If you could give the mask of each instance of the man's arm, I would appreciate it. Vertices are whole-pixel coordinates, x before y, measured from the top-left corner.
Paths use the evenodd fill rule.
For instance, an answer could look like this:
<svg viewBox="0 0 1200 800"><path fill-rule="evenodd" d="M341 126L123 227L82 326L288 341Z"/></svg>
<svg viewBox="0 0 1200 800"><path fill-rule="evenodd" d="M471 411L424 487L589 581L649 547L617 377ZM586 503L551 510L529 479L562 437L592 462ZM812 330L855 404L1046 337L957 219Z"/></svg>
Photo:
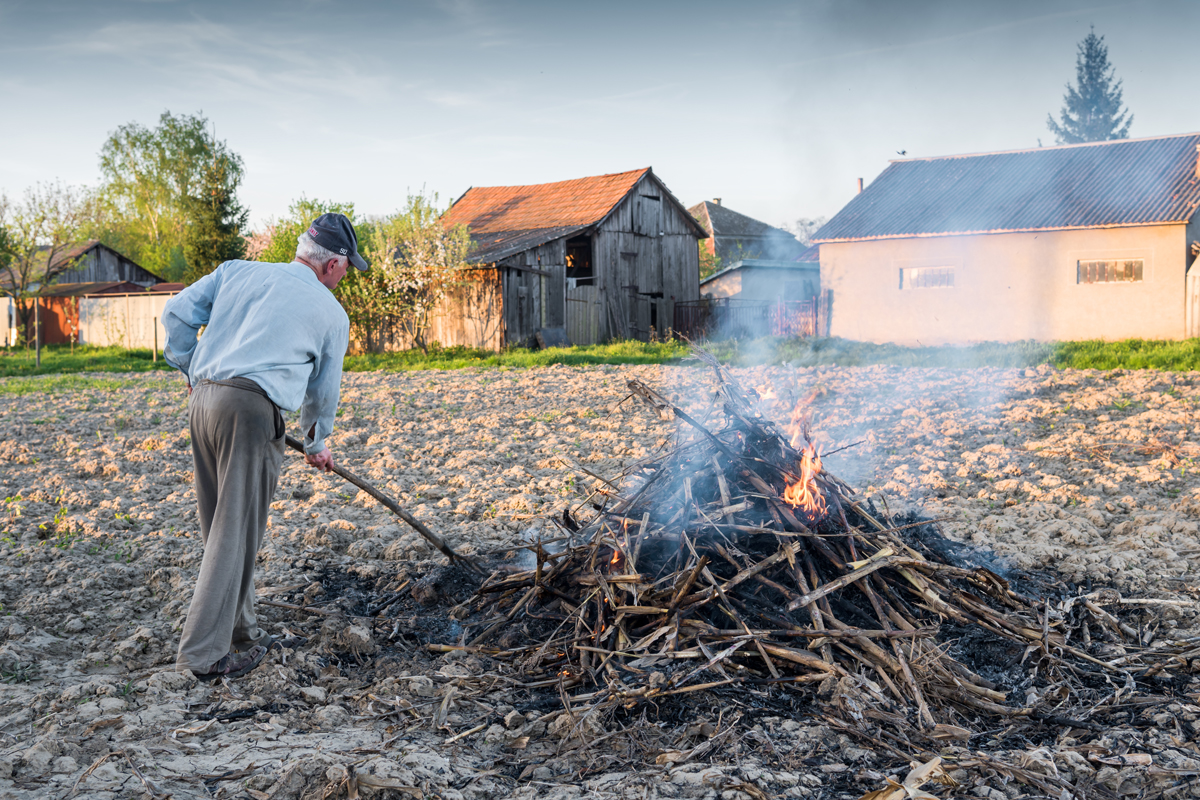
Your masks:
<svg viewBox="0 0 1200 800"><path fill-rule="evenodd" d="M304 403L301 407L300 420L302 428L306 433L304 444L307 463L329 472L334 462L323 440L332 432L339 397L343 358L348 346L348 326L340 326L326 337L322 353L309 380Z"/></svg>
<svg viewBox="0 0 1200 800"><path fill-rule="evenodd" d="M201 327L209 323L213 300L223 274L223 266L205 276L185 289L166 303L163 313L162 323L166 332L166 341L164 347L164 359L172 366L189 376L190 363L197 344L197 336Z"/></svg>

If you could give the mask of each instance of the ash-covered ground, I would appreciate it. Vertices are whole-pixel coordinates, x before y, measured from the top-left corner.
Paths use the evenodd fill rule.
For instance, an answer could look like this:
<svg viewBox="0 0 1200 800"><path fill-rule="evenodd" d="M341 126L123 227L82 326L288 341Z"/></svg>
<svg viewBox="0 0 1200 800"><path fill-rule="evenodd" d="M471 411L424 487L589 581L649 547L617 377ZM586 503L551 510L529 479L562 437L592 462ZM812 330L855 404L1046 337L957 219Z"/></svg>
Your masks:
<svg viewBox="0 0 1200 800"><path fill-rule="evenodd" d="M157 374L105 377L73 389L4 396L0 409L0 768L0 797L138 797L153 791L179 798L438 797L857 797L909 772L903 761L827 725L816 688L699 694L673 707L646 707L580 727L554 692L524 688L485 655L429 652L427 643L457 644L461 632L447 609L471 596L470 580L439 569L440 554L365 494L333 476L317 475L288 453L259 566L259 599L313 610L259 605L266 629L306 635L307 645L271 653L259 670L226 686L199 685L171 668L199 557L183 380ZM1172 601L1109 606L1160 641L1197 635L1195 561L1200 552L1200 374L1035 370L931 370L874 368L736 369L738 378L764 395L763 413L786 422L797 400L811 395L812 427L824 451L862 442L825 458L825 466L891 512L937 519L964 557L1003 571L1053 572L1084 590L1112 585L1128 600ZM675 426L626 398L628 377L647 381L697 417L707 414L707 374L696 367L556 367L540 369L346 375L332 450L340 463L376 484L464 553L496 554L553 529L541 518L580 504L599 483L573 466L607 477L669 443ZM946 745L952 785L928 785L933 794L1007 798L1031 793L997 768L953 769L955 759L978 751L1077 787L1080 796L1200 796L1200 684L1176 675L1179 703L1127 710L1126 723L1102 732L1047 727L1038 741L1010 736L1002 728Z"/></svg>

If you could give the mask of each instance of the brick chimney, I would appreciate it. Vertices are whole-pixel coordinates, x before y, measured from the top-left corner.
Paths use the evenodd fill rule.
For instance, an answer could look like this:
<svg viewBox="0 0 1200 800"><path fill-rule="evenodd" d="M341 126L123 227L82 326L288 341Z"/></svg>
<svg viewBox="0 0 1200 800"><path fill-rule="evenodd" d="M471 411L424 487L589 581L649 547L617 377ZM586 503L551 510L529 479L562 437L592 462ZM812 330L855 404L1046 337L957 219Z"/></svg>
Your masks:
<svg viewBox="0 0 1200 800"><path fill-rule="evenodd" d="M718 206L721 206L723 200L719 197L715 198L713 198L713 203ZM1198 150L1200 150L1200 145L1198 145Z"/></svg>
<svg viewBox="0 0 1200 800"><path fill-rule="evenodd" d="M857 178L857 192L860 193L863 191L863 178ZM1197 146L1200 148L1200 145Z"/></svg>

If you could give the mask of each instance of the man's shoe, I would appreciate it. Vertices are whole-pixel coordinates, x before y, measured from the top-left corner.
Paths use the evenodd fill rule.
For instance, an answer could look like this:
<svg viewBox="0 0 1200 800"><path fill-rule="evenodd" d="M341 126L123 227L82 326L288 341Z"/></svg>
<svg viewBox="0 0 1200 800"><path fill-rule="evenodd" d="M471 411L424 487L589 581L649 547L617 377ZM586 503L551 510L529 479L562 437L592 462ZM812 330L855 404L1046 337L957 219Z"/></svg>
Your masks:
<svg viewBox="0 0 1200 800"><path fill-rule="evenodd" d="M208 673L194 673L198 681L209 682L224 678L236 678L247 674L259 665L267 653L267 648L260 645L256 645L244 653L230 653L220 659Z"/></svg>

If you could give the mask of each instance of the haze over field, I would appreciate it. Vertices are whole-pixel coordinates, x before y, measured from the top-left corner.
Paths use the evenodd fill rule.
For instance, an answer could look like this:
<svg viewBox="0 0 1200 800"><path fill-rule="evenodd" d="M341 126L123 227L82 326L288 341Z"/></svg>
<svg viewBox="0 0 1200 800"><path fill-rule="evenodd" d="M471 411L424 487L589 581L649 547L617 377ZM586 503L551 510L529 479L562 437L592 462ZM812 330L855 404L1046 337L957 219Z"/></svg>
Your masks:
<svg viewBox="0 0 1200 800"><path fill-rule="evenodd" d="M127 0L28 3L0 0L0 102L8 110L0 150L0 187L13 197L35 181L97 182L97 151L109 133L130 120L153 126L162 110L204 114L246 163L241 197L256 224L282 214L299 195L353 201L365 213L387 213L402 205L407 189L438 191L444 203L470 186L543 182L652 165L685 204L719 195L731 207L776 225L833 213L852 196L856 177L874 178L900 150L911 157L1053 144L1044 121L1061 107L1064 85L1074 79L1075 47L1092 26L1104 36L1139 137L1200 130L1200 112L1187 101L1186 57L1200 16L1200 5L1181 2L878 2L610 2L602 4L443 2L147 2Z"/></svg>

